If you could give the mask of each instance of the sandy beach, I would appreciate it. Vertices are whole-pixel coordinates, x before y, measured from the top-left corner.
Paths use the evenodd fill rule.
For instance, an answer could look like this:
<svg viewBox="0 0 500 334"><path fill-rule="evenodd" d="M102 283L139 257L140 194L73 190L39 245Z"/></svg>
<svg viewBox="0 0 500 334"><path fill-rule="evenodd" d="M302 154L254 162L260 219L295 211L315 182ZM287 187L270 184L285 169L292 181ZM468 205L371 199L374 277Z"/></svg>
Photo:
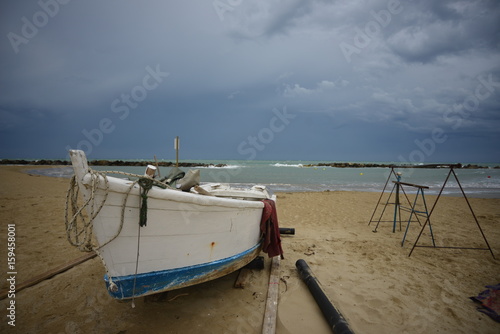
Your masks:
<svg viewBox="0 0 500 334"><path fill-rule="evenodd" d="M401 246L405 225L392 234L392 223L381 223L376 233L372 232L376 223L368 224L380 193L328 191L311 193L279 193L277 203L281 227L295 227L296 235L282 237L285 259L281 260L277 333L331 333L312 297L297 273L295 262L302 258L307 262L321 283L325 292L345 317L355 333L500 333L500 324L476 310L476 304L468 298L485 290L484 286L500 283L500 199L469 199L496 258L484 250L416 248L412 255L408 256L420 230L418 223L412 223L405 244ZM266 257L265 270L252 271L249 284L243 289L233 288L237 272L207 283L169 292L162 302L142 298L135 301L136 307L132 308L130 302L118 302L107 295L103 280L104 270L98 257L15 294L15 328L8 324L7 311L11 298L0 299L0 333L261 333L269 275L270 260ZM28 174L22 171L37 168L32 166L0 166L0 214L2 218L0 229L0 245L1 289L8 288L7 245L8 224L15 224L16 284L20 283L83 255L67 243L64 224L65 197L69 180ZM437 246L486 247L485 243L463 197L442 197L431 219ZM426 229L418 245L430 245L431 239ZM435 202L436 196L427 196L429 207Z"/></svg>

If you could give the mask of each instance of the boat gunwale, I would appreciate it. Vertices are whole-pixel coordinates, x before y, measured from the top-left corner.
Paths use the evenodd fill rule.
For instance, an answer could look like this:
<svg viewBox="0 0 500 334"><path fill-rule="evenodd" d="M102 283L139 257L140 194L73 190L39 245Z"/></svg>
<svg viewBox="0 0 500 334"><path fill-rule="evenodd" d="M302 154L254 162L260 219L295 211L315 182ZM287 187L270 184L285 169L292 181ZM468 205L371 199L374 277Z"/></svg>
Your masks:
<svg viewBox="0 0 500 334"><path fill-rule="evenodd" d="M209 196L167 188L163 189L159 187L153 187L148 193L148 198L155 199L161 201L166 200L181 203L186 203L203 206L215 206L235 208L249 208L262 209L264 205L261 200L249 200L229 198L225 197ZM108 183L108 191L119 194L126 194L129 190L130 186L134 181L111 176L106 176ZM89 172L84 175L81 182L85 185L90 185L92 178L92 174ZM140 186L135 184L130 192L130 195L140 196ZM106 190L103 182L99 182L98 189L102 191ZM103 176L99 175L100 181L104 181ZM274 195L271 199L275 200Z"/></svg>

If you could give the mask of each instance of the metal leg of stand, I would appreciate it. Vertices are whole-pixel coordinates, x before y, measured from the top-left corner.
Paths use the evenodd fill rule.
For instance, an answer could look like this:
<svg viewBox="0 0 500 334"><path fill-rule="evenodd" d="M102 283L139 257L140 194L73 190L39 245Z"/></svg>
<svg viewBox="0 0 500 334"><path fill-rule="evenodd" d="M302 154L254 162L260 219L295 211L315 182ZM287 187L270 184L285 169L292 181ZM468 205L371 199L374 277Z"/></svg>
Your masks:
<svg viewBox="0 0 500 334"><path fill-rule="evenodd" d="M387 179L384 186L377 203L370 219L368 225L370 225L373 220L374 217L381 200L385 192L386 187L389 182L392 175L396 176L397 177L396 173L394 171L394 167L391 167L391 170ZM379 221L380 223L380 218Z"/></svg>
<svg viewBox="0 0 500 334"><path fill-rule="evenodd" d="M396 185L394 185L388 198L386 203L385 204L381 214L374 230L373 231L373 232L377 232L377 229L380 223L386 209L388 204L389 204L390 199L394 191Z"/></svg>
<svg viewBox="0 0 500 334"><path fill-rule="evenodd" d="M421 189L419 188L417 191L417 192L413 205L412 205L409 218L404 235L402 241L401 246L404 246L404 244L411 222L412 217L414 212L415 212L414 209L416 205L418 197L419 194Z"/></svg>
<svg viewBox="0 0 500 334"><path fill-rule="evenodd" d="M395 233L396 229L397 215L398 211L400 208L399 191L400 187L399 183L396 183L396 190L395 209L394 214L393 229L393 233ZM398 180L399 182L399 177Z"/></svg>
<svg viewBox="0 0 500 334"><path fill-rule="evenodd" d="M435 242L434 236L433 234L432 225L430 220L428 211L426 203L424 194L424 190L422 189L421 188L422 194L422 196L425 210L426 216L428 220L430 233L431 235L432 242L434 247L436 247Z"/></svg>
<svg viewBox="0 0 500 334"><path fill-rule="evenodd" d="M418 213L425 214L426 219L426 223L428 222L433 245L434 245L435 248L435 242L432 228L425 198L424 188L423 187L419 187L414 201L413 204L410 209L410 215L404 235L402 241L401 246L404 246L404 244L414 213L417 220L420 224L420 220L418 218ZM419 211L415 209L417 202L419 194L421 194L422 199L425 211Z"/></svg>

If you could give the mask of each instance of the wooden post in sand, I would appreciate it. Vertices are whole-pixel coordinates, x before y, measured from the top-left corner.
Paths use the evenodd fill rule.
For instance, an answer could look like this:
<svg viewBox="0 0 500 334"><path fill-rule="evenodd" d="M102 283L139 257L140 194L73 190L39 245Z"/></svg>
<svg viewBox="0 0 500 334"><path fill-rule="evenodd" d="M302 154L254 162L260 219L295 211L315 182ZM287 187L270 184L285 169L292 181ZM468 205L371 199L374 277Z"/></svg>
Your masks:
<svg viewBox="0 0 500 334"><path fill-rule="evenodd" d="M280 256L275 256L272 260L270 277L269 281L269 285L263 324L262 331L263 334L274 334L276 330L276 322L278 301L279 283L279 276Z"/></svg>

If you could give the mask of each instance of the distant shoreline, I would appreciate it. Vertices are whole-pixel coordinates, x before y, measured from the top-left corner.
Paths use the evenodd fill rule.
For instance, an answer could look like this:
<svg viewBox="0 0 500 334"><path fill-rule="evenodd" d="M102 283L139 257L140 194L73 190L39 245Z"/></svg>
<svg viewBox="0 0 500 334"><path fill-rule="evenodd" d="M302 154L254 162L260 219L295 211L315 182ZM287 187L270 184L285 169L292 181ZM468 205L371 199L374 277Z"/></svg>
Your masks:
<svg viewBox="0 0 500 334"><path fill-rule="evenodd" d="M494 166L494 167L475 164L463 164L459 163L455 164L423 164L419 165L405 164L401 165L377 163L362 163L340 162L333 162L329 163L306 164L301 167L323 167L346 168L426 168L446 168L453 165L455 168L470 169L486 169L491 168L496 169L500 169L500 165ZM161 167L172 167L177 164L174 162L169 162L161 161L157 163L153 161L135 161L113 160L93 160L89 161L89 166L138 166L157 165ZM66 160L56 160L46 159L36 160L14 159L0 159L0 165L50 165L54 166L59 165L71 165L71 162ZM179 167L227 167L227 164L221 163L182 162L179 162Z"/></svg>

